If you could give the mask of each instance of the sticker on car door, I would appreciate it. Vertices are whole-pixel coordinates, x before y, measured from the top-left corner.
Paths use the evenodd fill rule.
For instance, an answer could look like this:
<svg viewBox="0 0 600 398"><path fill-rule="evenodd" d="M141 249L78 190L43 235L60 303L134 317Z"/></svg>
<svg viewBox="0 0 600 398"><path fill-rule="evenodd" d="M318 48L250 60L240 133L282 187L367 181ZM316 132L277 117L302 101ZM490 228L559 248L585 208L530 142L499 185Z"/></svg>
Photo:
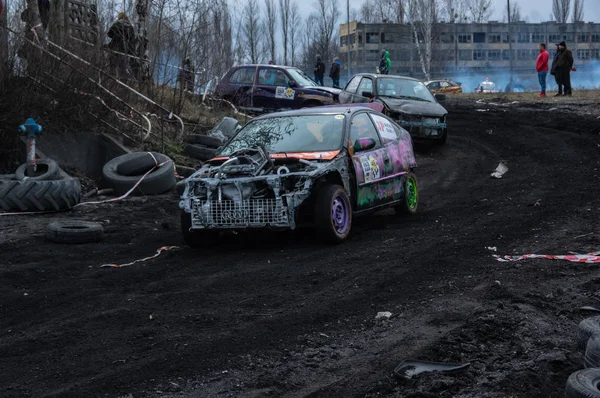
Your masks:
<svg viewBox="0 0 600 398"><path fill-rule="evenodd" d="M396 133L392 124L386 119L380 116L373 114L371 114L377 128L384 142L396 140L398 137Z"/></svg>
<svg viewBox="0 0 600 398"><path fill-rule="evenodd" d="M295 96L295 92L293 89L279 86L277 87L276 88L275 98L288 99L293 100Z"/></svg>
<svg viewBox="0 0 600 398"><path fill-rule="evenodd" d="M359 158L363 172L365 182L368 182L382 178L381 177L381 172L377 160L372 154L368 156L362 156Z"/></svg>

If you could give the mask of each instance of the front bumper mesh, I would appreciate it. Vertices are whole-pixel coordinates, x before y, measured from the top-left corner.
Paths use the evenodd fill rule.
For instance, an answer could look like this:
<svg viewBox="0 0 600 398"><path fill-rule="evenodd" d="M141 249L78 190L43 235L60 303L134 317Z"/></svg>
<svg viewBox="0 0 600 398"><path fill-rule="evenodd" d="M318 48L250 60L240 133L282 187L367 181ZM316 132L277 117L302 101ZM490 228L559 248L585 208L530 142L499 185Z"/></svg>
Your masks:
<svg viewBox="0 0 600 398"><path fill-rule="evenodd" d="M251 199L242 201L224 200L196 201L192 206L192 228L216 228L220 229L237 228L285 227L291 227L288 210L281 199Z"/></svg>

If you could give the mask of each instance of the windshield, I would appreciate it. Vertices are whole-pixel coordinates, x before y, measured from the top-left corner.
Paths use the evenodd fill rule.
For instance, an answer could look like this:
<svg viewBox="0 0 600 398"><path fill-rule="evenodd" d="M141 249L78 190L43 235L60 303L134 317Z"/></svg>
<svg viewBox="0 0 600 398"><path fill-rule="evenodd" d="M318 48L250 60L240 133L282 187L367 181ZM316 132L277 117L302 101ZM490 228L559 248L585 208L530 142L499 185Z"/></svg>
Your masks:
<svg viewBox="0 0 600 398"><path fill-rule="evenodd" d="M435 101L432 94L422 82L397 78L387 77L377 79L378 91L379 96L407 99L411 99L431 102Z"/></svg>
<svg viewBox="0 0 600 398"><path fill-rule="evenodd" d="M289 68L291 69L287 69L287 71L297 83L300 87L314 87L318 85L307 75L301 70L297 69L293 68L295 69Z"/></svg>
<svg viewBox="0 0 600 398"><path fill-rule="evenodd" d="M219 155L228 156L234 152L243 148L255 147L261 143L271 153L317 152L338 150L342 147L344 115L304 115L299 116L275 117L253 121L244 126L228 145L223 148Z"/></svg>

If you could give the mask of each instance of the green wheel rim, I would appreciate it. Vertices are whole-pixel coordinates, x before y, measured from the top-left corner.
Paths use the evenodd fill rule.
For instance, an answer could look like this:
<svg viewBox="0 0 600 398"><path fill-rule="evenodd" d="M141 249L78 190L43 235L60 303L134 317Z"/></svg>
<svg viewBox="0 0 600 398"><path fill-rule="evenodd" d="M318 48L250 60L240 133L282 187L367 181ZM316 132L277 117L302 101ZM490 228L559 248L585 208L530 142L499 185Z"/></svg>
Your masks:
<svg viewBox="0 0 600 398"><path fill-rule="evenodd" d="M407 181L407 203L408 207L410 210L414 210L417 206L418 202L418 198L417 185L415 178L412 176L410 176Z"/></svg>

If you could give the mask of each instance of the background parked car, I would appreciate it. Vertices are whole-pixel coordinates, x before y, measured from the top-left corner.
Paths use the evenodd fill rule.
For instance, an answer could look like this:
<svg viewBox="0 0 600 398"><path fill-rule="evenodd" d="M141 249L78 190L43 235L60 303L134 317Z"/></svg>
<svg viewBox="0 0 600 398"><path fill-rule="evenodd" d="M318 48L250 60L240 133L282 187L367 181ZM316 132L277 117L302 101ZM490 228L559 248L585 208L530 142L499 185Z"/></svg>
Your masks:
<svg viewBox="0 0 600 398"><path fill-rule="evenodd" d="M454 94L463 92L461 85L451 80L435 80L431 81L423 82L431 92L435 94L436 93Z"/></svg>
<svg viewBox="0 0 600 398"><path fill-rule="evenodd" d="M383 113L389 116L408 131L415 141L426 141L445 144L447 136L447 127L446 122L447 110L436 101L445 99L445 94L439 93L434 96L422 82L412 78L399 76L362 73L354 76L339 95L340 104L355 103L366 103L376 101L381 102L384 106Z"/></svg>
<svg viewBox="0 0 600 398"><path fill-rule="evenodd" d="M319 86L301 70L293 67L272 65L244 65L231 68L218 83L215 89L215 96L227 100L244 109L249 108L257 111L266 110L297 109L304 107L327 105L336 103L340 89Z"/></svg>
<svg viewBox="0 0 600 398"><path fill-rule="evenodd" d="M476 87L475 92L484 93L496 93L500 92L500 90L495 83L490 81L486 78L487 79L483 82L482 82Z"/></svg>

